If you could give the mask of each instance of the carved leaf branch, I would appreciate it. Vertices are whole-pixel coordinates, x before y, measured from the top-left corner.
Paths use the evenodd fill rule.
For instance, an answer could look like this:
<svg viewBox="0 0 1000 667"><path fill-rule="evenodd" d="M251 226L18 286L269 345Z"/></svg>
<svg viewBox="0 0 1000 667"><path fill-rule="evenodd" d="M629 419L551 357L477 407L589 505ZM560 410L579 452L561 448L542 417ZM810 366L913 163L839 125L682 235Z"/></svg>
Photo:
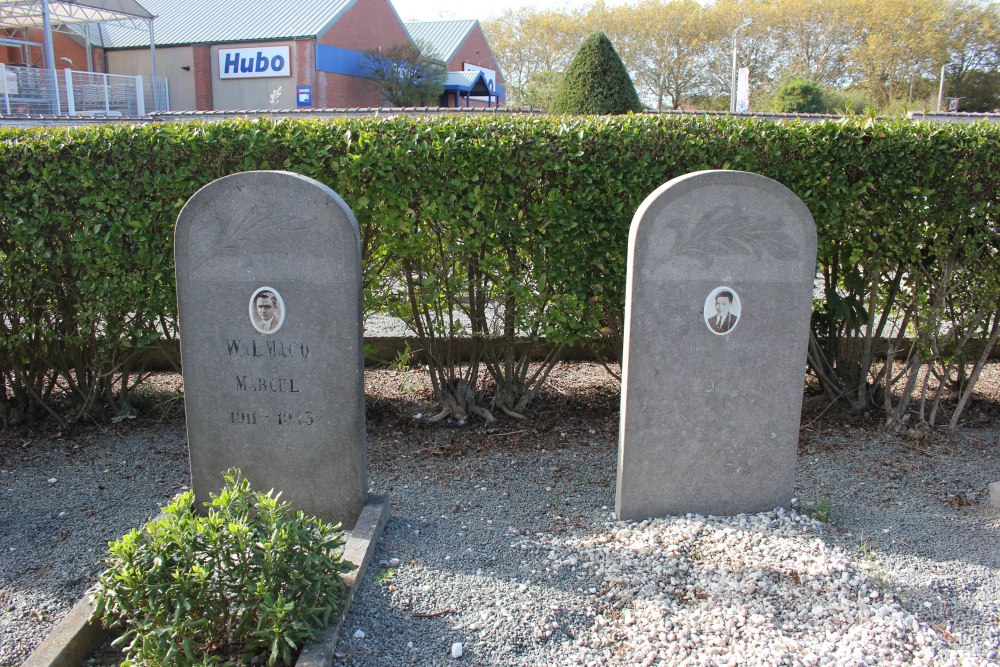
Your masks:
<svg viewBox="0 0 1000 667"><path fill-rule="evenodd" d="M231 256L246 253L256 242L261 243L266 252L269 239L283 238L289 235L310 231L311 227L307 221L301 218L285 216L271 207L261 203L221 210L216 214L213 227L217 231L210 242L203 246L201 256L195 264L199 266L213 257L227 255Z"/></svg>
<svg viewBox="0 0 1000 667"><path fill-rule="evenodd" d="M722 206L710 211L680 234L672 250L673 254L693 258L706 268L711 265L712 257L729 257L750 256L758 260L769 259L792 259L796 257L799 247L795 239L785 230L782 221L755 215L740 214L733 206Z"/></svg>

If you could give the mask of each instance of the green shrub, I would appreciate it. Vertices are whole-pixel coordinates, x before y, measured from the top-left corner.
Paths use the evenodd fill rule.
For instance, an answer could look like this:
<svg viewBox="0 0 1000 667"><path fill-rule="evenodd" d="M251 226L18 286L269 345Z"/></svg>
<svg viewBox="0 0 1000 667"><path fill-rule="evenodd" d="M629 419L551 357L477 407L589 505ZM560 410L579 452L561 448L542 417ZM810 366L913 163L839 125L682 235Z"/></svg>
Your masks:
<svg viewBox="0 0 1000 667"><path fill-rule="evenodd" d="M781 113L823 113L827 111L823 90L819 84L802 78L794 78L779 86L771 102L772 110Z"/></svg>
<svg viewBox="0 0 1000 667"><path fill-rule="evenodd" d="M603 335L621 340L629 222L645 196L673 177L701 169L739 169L775 178L801 197L817 222L820 298L815 302L809 364L827 392L860 410L885 406L885 386L907 381L888 375L883 341L895 337L894 323L907 322L906 338L924 338L912 372L932 370L968 396L976 375L951 362L969 358L969 340L989 340L1000 317L996 233L1000 196L1000 125L932 124L858 117L820 122L776 122L716 116L633 116L441 118L430 119L244 120L21 131L0 127L0 424L51 411L67 421L121 410L135 381L120 377L134 348L175 337L176 307L172 258L173 229L179 209L197 189L219 177L247 169L285 169L313 177L339 192L357 216L361 232L365 310L398 314L419 335L415 347L439 370L434 391L455 417L476 402L520 414L544 379L524 353L529 343L574 344ZM473 367L486 365L496 402L478 397ZM454 344L458 335L473 339L471 347ZM900 362L908 351L896 346Z"/></svg>
<svg viewBox="0 0 1000 667"><path fill-rule="evenodd" d="M585 40L567 69L550 108L551 112L557 114L622 114L641 111L642 107L632 81L613 45L603 32L595 32Z"/></svg>
<svg viewBox="0 0 1000 667"><path fill-rule="evenodd" d="M95 591L96 615L107 626L122 627L122 634L114 643L125 646L126 665L177 665L212 664L241 656L267 655L268 664L290 663L295 652L329 624L332 614L338 610L345 587L340 575L355 568L340 559L343 543L341 529L292 510L274 494L254 491L236 469L225 472L225 487L209 501L207 516L195 512L193 490L179 495L164 509L162 516L110 543L110 552Z"/></svg>

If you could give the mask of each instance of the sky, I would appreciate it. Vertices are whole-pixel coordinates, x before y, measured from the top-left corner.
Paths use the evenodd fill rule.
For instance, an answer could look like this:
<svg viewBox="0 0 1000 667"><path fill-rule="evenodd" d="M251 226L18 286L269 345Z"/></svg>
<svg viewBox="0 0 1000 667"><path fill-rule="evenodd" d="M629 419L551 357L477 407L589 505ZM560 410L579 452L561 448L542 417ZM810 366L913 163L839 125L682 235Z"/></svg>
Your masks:
<svg viewBox="0 0 1000 667"><path fill-rule="evenodd" d="M539 9L559 9L576 6L589 6L593 1L574 2L566 0L400 0L390 0L403 21L425 21L456 19L477 19L482 20L495 17L507 10L525 7L533 7ZM624 0L612 0L606 3L610 6L624 4Z"/></svg>

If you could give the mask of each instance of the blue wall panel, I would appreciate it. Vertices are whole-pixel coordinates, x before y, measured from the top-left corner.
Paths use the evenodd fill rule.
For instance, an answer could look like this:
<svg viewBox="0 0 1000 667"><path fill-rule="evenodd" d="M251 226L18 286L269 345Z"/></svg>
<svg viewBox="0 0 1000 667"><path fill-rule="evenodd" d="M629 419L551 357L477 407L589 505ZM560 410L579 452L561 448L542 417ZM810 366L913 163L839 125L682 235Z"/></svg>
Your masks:
<svg viewBox="0 0 1000 667"><path fill-rule="evenodd" d="M367 72L366 53L325 45L316 43L315 61L317 70L359 77L364 77Z"/></svg>

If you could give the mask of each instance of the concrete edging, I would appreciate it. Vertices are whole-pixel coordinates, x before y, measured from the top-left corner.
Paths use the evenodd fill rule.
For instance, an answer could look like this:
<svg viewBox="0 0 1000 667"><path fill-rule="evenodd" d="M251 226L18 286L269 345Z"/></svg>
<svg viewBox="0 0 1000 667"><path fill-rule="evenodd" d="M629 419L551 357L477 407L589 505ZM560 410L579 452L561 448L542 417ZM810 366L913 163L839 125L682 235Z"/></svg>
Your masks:
<svg viewBox="0 0 1000 667"><path fill-rule="evenodd" d="M338 617L322 634L319 640L304 647L296 663L296 667L327 667L332 664L335 650L340 637L344 619L349 611L357 586L362 579L371 560L378 537L382 534L389 515L389 502L386 496L370 496L345 547L343 559L355 564L358 568L343 576L347 588L343 604Z"/></svg>
<svg viewBox="0 0 1000 667"><path fill-rule="evenodd" d="M103 642L109 631L99 622L93 623L89 620L96 608L91 599L93 589L89 589L84 595L36 648L21 667L77 667Z"/></svg>
<svg viewBox="0 0 1000 667"><path fill-rule="evenodd" d="M296 663L297 667L325 667L331 664L344 619L348 612L358 583L362 579L371 560L375 545L387 522L389 502L386 496L370 496L345 546L343 559L355 564L357 568L342 577L346 585L345 598L337 620L324 630L319 641L306 645ZM92 588L84 595L27 658L21 667L77 667L103 642L109 631L98 622L91 624L90 619L96 607L91 599Z"/></svg>

